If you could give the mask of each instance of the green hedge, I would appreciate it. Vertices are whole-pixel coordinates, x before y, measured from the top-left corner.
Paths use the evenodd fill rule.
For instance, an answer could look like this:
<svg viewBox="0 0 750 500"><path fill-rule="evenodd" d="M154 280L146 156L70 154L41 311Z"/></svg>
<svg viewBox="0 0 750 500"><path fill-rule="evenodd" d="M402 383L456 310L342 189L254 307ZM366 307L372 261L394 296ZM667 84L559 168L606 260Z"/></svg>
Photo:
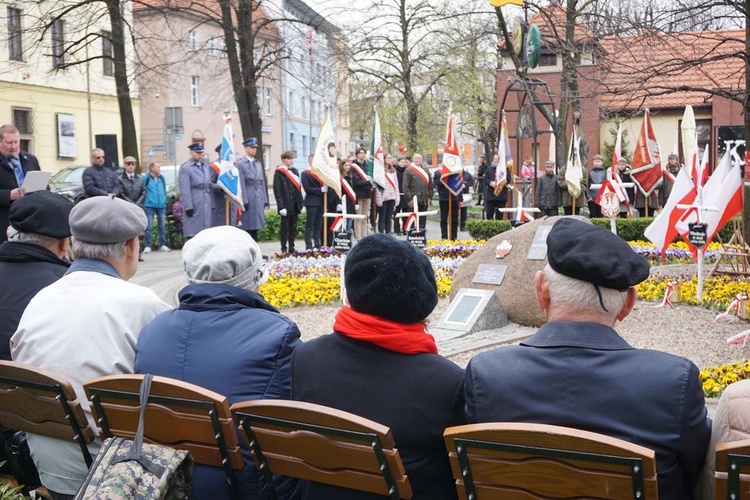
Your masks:
<svg viewBox="0 0 750 500"><path fill-rule="evenodd" d="M258 239L261 241L278 241L280 238L280 227L281 217L276 210L267 210L265 213L265 225L263 229L258 232ZM306 213L303 212L299 214L297 222L297 234L296 239L304 238L304 230L306 222Z"/></svg>
<svg viewBox="0 0 750 500"><path fill-rule="evenodd" d="M510 222L505 220L491 220L469 219L466 224L467 230L473 239L488 239L494 236L510 229ZM639 218L616 218L617 234L626 241L647 240L644 235L644 231L652 222L654 218L648 217L643 217ZM733 229L730 222L719 231L719 236L723 242L727 242L731 238ZM610 218L593 218L591 222L606 229L610 228Z"/></svg>

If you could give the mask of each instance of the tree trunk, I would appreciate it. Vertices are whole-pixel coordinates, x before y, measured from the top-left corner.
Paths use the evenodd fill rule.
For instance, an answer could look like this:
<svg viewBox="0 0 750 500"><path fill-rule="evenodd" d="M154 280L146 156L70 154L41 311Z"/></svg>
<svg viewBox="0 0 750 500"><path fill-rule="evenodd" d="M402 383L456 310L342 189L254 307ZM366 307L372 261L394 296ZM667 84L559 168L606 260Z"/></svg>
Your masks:
<svg viewBox="0 0 750 500"><path fill-rule="evenodd" d="M122 156L134 156L139 164L140 157L137 141L137 135L128 81L125 44L125 35L124 22L121 9L121 4L119 0L106 0L111 23L111 40L113 55L114 74L122 132Z"/></svg>

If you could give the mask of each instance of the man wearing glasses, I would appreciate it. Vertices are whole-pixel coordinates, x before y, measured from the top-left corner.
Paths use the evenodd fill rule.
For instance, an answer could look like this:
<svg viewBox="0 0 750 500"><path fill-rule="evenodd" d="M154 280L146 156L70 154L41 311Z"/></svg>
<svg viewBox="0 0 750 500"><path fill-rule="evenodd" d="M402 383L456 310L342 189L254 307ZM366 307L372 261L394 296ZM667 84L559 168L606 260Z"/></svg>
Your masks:
<svg viewBox="0 0 750 500"><path fill-rule="evenodd" d="M108 196L111 198L117 197L121 195L121 189L116 174L104 166L105 158L105 154L102 149L96 148L91 152L92 162L92 166L85 169L82 178L86 199L96 196Z"/></svg>

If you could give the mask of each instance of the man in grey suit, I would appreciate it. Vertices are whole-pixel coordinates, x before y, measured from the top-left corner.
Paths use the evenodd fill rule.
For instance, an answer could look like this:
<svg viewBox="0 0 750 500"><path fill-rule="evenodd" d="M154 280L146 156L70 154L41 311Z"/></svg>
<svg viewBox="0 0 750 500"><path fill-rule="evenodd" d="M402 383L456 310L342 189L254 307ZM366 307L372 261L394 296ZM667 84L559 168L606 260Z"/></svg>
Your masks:
<svg viewBox="0 0 750 500"><path fill-rule="evenodd" d="M534 282L538 304L545 313L547 321L531 338L518 345L482 353L470 361L465 372L466 417L469 423L501 421L542 423L565 426L604 434L644 446L656 452L659 499L690 499L703 464L711 429L697 367L689 360L662 352L632 348L612 327L628 315L636 302L635 285L649 277L649 262L631 250L627 243L607 230L567 216L555 223L547 238L549 265L535 275Z"/></svg>

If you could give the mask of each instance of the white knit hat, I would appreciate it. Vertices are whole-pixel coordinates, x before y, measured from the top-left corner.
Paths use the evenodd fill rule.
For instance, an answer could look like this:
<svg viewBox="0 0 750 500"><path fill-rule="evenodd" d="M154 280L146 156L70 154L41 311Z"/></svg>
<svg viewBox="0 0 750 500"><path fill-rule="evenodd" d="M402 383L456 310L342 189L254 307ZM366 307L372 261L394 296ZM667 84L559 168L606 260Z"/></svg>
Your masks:
<svg viewBox="0 0 750 500"><path fill-rule="evenodd" d="M268 279L268 272L260 249L258 245L249 234L242 230L231 226L219 226L200 231L197 235L185 243L182 252L183 264L189 283L194 284L202 284L206 283L231 285L249 290L254 290Z"/></svg>

